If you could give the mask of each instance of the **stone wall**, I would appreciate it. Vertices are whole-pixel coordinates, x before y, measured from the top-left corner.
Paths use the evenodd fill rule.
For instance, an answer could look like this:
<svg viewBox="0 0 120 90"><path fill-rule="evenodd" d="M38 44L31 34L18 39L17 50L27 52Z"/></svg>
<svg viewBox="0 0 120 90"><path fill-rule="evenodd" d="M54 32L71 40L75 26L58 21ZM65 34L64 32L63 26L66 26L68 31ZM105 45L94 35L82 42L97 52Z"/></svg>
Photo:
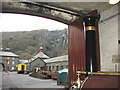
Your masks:
<svg viewBox="0 0 120 90"><path fill-rule="evenodd" d="M99 24L99 28L100 40L100 51L101 67L101 71L105 71L114 72L119 71L118 68L118 67L120 63L120 57L119 59L120 55L119 57L120 53L118 56L118 15L119 17L118 6L120 5L116 5L100 13L101 17Z"/></svg>

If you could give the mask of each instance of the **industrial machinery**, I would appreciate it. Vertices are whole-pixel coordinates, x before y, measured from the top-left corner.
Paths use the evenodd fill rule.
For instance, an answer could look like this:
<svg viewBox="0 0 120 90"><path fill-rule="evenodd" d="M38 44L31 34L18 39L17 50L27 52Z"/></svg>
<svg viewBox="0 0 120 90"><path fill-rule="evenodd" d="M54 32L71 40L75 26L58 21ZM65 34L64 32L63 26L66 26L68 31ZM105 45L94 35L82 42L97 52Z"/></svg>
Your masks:
<svg viewBox="0 0 120 90"><path fill-rule="evenodd" d="M18 64L18 69L17 73L20 74L21 74L25 73L26 69L26 64Z"/></svg>
<svg viewBox="0 0 120 90"><path fill-rule="evenodd" d="M119 88L120 73L114 72L115 73L105 72L89 72L77 71L77 80L75 81L75 85L76 85L78 90L80 89L80 90L84 89L83 90L86 88L90 88L88 89L92 88L96 88L97 89L102 88L100 89L108 88L112 88L116 90L117 90L118 86Z"/></svg>
<svg viewBox="0 0 120 90"><path fill-rule="evenodd" d="M95 88L95 90L101 89L104 90L108 89L113 90L118 90L118 88L120 88L119 84L120 78L120 73L118 72L102 72L98 70L97 60L96 49L96 41L95 28L96 30L95 25L98 20L98 17L96 16L87 16L83 19L85 23L86 35L86 62L85 60L86 64L86 70L84 71L77 71L77 77L76 81L72 82L74 87L75 84L77 86L75 87L79 90L85 90L83 89L87 90L84 88L88 88L86 89L89 90L92 88Z"/></svg>

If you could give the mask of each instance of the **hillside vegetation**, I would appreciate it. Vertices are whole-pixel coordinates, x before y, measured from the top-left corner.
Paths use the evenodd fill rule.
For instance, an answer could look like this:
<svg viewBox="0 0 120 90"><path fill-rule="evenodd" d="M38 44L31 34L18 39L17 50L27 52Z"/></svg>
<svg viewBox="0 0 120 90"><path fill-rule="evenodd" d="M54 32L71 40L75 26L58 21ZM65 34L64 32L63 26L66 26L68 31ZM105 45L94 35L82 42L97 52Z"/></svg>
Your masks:
<svg viewBox="0 0 120 90"><path fill-rule="evenodd" d="M9 52L10 51L14 53L19 55L21 59L28 59L32 57L38 53L39 51L40 46L44 47L43 48L43 52L50 57L54 57L63 55L67 54L67 43L68 45L67 36L67 29L62 30L58 30L54 31L44 30L43 29L41 30L26 31L18 32L3 32L2 35L2 45L4 46L2 46L5 51L6 48L10 48Z"/></svg>

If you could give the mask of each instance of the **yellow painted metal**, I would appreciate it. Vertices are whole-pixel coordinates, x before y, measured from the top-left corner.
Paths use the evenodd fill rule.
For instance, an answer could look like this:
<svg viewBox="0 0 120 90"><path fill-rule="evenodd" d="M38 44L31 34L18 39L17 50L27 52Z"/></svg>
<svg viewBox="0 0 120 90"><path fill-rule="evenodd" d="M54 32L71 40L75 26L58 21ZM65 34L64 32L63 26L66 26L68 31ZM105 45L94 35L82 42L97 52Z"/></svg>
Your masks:
<svg viewBox="0 0 120 90"><path fill-rule="evenodd" d="M86 29L84 30L95 30L95 27L93 26L89 26L84 28Z"/></svg>
<svg viewBox="0 0 120 90"><path fill-rule="evenodd" d="M77 74L87 74L100 75L120 75L120 73L116 72L118 73L114 72L87 72L81 71L77 71Z"/></svg>
<svg viewBox="0 0 120 90"><path fill-rule="evenodd" d="M22 65L24 66L24 71L26 71L26 64L19 64L18 65L18 71L21 71L22 69Z"/></svg>

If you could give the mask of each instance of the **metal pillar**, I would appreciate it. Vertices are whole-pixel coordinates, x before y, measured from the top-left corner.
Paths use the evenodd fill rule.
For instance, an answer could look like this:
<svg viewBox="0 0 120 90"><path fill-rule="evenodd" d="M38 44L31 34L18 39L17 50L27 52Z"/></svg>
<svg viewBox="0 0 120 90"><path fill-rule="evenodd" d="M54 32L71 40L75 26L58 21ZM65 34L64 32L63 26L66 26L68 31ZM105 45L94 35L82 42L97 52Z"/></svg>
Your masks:
<svg viewBox="0 0 120 90"><path fill-rule="evenodd" d="M88 16L84 17L84 18L86 33L86 71L89 72L97 72L98 70L97 61L96 46L96 36L95 25L98 20L98 17L94 16Z"/></svg>

